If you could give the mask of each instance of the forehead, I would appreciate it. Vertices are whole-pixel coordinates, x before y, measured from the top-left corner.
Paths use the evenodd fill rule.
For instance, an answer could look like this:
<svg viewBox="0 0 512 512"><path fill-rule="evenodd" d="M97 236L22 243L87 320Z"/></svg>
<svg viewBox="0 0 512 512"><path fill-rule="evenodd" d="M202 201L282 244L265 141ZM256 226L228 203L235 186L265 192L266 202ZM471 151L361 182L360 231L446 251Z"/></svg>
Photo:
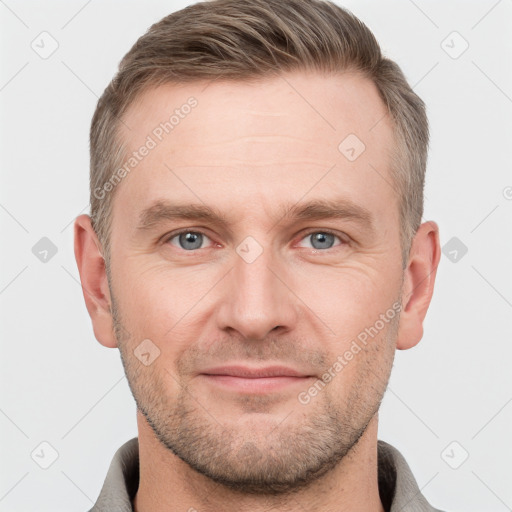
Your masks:
<svg viewBox="0 0 512 512"><path fill-rule="evenodd" d="M296 72L269 79L255 79L248 82L236 81L206 81L178 84L166 84L144 90L128 108L119 134L130 149L138 147L142 135L151 134L157 139L171 133L178 146L181 137L186 137L193 131L202 138L197 146L204 146L210 142L226 141L224 135L244 125L250 124L252 135L286 135L287 130L305 138L323 139L324 144L318 148L323 152L326 148L338 150L337 145L332 146L351 130L368 146L378 149L379 142L386 143L392 129L389 117L374 83L359 73L353 72L327 76L314 73L302 73ZM166 122L172 125L165 131ZM191 109L189 103L195 103Z"/></svg>
<svg viewBox="0 0 512 512"><path fill-rule="evenodd" d="M312 73L293 73L274 78L248 82L228 81L196 82L185 84L168 84L146 90L127 110L120 134L126 148L125 168L128 172L119 187L114 205L120 203L124 211L142 211L151 201L179 196L187 201L218 203L220 198L229 200L230 204L270 206L280 201L294 202L306 193L328 195L344 189L383 210L397 202L389 168L394 141L390 118L374 84L356 73L325 76Z"/></svg>

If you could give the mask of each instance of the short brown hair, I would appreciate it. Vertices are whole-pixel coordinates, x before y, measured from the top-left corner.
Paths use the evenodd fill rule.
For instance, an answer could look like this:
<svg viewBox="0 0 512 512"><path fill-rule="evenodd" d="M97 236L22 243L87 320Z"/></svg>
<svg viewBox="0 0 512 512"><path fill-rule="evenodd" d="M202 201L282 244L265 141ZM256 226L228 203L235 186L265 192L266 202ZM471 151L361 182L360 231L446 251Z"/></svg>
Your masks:
<svg viewBox="0 0 512 512"><path fill-rule="evenodd" d="M423 194L429 134L424 102L412 90L398 65L382 55L379 45L371 31L351 13L329 1L319 0L215 0L197 3L164 18L152 26L135 44L122 60L117 73L99 100L93 117L90 134L90 192L92 224L102 245L107 267L109 263L112 200L115 190L99 198L97 193L124 161L124 149L118 133L123 115L136 97L149 88L162 84L218 79L234 81L278 76L283 73L297 71L315 71L334 74L349 70L358 71L375 84L393 122L395 145L392 157L392 178L399 202L401 230L402 260L405 267L413 236L421 223L423 211Z"/></svg>

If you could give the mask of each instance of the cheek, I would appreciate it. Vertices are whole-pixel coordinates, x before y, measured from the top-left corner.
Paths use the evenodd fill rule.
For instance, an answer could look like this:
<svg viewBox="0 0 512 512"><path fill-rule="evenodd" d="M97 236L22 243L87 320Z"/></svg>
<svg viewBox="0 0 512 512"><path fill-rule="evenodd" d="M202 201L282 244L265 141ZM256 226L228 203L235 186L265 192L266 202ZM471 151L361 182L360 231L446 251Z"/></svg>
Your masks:
<svg viewBox="0 0 512 512"><path fill-rule="evenodd" d="M131 344L135 347L143 340L149 339L160 349L160 356L156 362L165 365L171 370L184 352L200 338L205 327L208 314L216 310L210 306L210 297L208 293L219 279L211 272L201 272L189 269L170 269L164 265L160 265L146 268L129 269L127 264L119 270L119 275L127 276L116 289L119 295L119 308L123 325L130 333Z"/></svg>
<svg viewBox="0 0 512 512"><path fill-rule="evenodd" d="M391 275L396 274L395 269L378 269L365 265L353 265L340 268L324 268L311 266L292 274L292 288L302 300L307 307L306 315L316 315L332 330L339 343L350 341L366 328L375 324L388 311L388 317L393 317L398 306L394 303L400 297L400 278L393 279Z"/></svg>
<svg viewBox="0 0 512 512"><path fill-rule="evenodd" d="M116 278L116 289L122 297L124 309L130 312L130 318L142 325L147 324L153 324L157 318L161 326L169 328L190 309L204 294L204 290L208 285L204 278L205 274L200 277L196 271L180 269L172 269L164 263L155 265L144 264L142 256L138 262L136 257L120 266Z"/></svg>

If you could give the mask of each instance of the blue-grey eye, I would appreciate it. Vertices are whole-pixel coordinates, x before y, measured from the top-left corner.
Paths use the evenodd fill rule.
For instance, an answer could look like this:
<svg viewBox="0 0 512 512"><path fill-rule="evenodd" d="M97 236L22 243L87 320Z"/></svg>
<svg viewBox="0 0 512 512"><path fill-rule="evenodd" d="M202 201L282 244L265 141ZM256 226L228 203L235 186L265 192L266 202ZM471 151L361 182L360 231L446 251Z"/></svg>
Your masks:
<svg viewBox="0 0 512 512"><path fill-rule="evenodd" d="M332 233L324 231L317 231L315 232L311 232L303 237L300 243L300 247L313 248L311 249L322 250L330 249L338 245L343 245L342 239L338 236ZM336 244L336 240L338 241Z"/></svg>
<svg viewBox="0 0 512 512"><path fill-rule="evenodd" d="M332 234L328 233L321 232L317 232L310 235L310 241L313 248L318 249L328 249L332 247L334 243L336 236Z"/></svg>
<svg viewBox="0 0 512 512"><path fill-rule="evenodd" d="M204 235L200 233L196 232L188 231L176 235L170 239L171 243L174 239L178 240L179 247L185 250L193 250L201 248L203 244ZM177 245L174 242L173 245Z"/></svg>

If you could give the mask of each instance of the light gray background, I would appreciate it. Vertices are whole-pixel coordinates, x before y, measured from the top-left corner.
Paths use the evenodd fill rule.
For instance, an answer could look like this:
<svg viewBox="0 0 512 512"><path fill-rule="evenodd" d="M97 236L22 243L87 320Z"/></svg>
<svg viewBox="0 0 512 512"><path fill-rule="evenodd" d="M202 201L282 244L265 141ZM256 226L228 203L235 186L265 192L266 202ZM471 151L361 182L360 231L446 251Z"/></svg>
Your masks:
<svg viewBox="0 0 512 512"><path fill-rule="evenodd" d="M88 132L95 103L115 71L119 60L146 29L162 17L193 2L185 1L28 1L0 0L1 65L0 76L1 134L0 138L2 171L0 199L2 238L0 289L1 335L0 456L0 511L87 511L97 498L113 454L120 445L137 434L134 405L117 351L104 348L95 340L82 295L72 248L72 222L79 213L88 211ZM410 82L428 106L432 137L426 189L425 218L439 222L442 246L455 236L469 251L452 263L454 253L442 256L434 297L425 325L425 337L415 349L399 353L380 416L380 437L400 449L410 464L424 494L437 507L455 512L512 510L512 390L510 366L512 355L512 281L510 267L512 259L512 151L511 0L428 2L424 0L364 1L343 2L373 30L385 53L400 64ZM45 263L39 260L31 250L42 237L48 237L59 251ZM40 41L45 30L58 42L59 48L45 60L31 48L31 43L50 49L50 40ZM47 441L59 454L48 470L37 465L51 462ZM457 31L470 47L456 59L465 42L452 32ZM467 450L469 457L457 470L448 466L459 464Z"/></svg>

